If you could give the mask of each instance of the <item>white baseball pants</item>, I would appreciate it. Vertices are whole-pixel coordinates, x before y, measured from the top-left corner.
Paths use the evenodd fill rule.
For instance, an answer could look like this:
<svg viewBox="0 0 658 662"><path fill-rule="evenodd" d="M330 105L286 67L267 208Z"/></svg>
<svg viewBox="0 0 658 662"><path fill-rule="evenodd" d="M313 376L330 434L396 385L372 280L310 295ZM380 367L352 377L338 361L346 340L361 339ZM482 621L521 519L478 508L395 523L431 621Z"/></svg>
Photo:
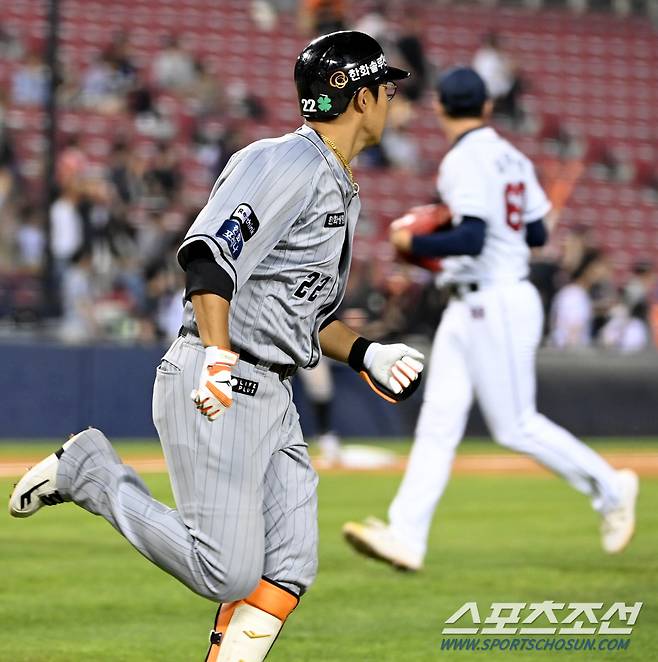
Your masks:
<svg viewBox="0 0 658 662"><path fill-rule="evenodd" d="M565 479L575 488L590 497L594 508L602 513L616 507L619 497L615 470L597 454L565 430L537 412L535 401L536 387L535 356L541 337L543 314L538 292L527 280L510 284L487 287L451 300L435 336L423 402L408 466L399 490L389 509L389 520L394 533L418 553L424 555L433 513L448 481L456 449L462 438L474 396L478 401L492 436L501 445L529 456Z"/></svg>

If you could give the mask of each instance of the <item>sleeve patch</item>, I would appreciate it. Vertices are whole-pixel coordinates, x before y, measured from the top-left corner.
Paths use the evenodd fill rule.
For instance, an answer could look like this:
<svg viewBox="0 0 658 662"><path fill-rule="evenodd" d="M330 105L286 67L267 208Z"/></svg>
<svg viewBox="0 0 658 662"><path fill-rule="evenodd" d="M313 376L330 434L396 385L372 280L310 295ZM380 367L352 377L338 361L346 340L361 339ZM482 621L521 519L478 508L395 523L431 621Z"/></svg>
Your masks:
<svg viewBox="0 0 658 662"><path fill-rule="evenodd" d="M234 260L238 258L242 251L245 242L248 241L255 235L259 228L259 222L251 207L245 203L241 203L232 213L228 219L223 222L215 235L225 241Z"/></svg>
<svg viewBox="0 0 658 662"><path fill-rule="evenodd" d="M241 203L234 211L231 215L231 218L237 220L240 226L244 240L244 241L248 241L255 235L259 228L259 222L252 208L246 203Z"/></svg>
<svg viewBox="0 0 658 662"><path fill-rule="evenodd" d="M227 219L222 224L216 234L217 237L224 240L233 259L237 259L242 251L244 243L242 234L239 223L232 219Z"/></svg>

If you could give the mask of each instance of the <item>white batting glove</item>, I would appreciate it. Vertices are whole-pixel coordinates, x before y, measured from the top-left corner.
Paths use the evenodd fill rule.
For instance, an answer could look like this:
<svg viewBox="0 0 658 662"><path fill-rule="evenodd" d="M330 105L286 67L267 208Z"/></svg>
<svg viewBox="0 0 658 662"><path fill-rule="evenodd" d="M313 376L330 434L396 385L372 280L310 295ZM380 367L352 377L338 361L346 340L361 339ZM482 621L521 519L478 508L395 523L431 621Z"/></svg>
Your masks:
<svg viewBox="0 0 658 662"><path fill-rule="evenodd" d="M232 405L231 369L237 362L239 355L233 352L214 346L208 346L205 351L205 358L198 388L192 391L190 396L199 412L207 417L209 421L213 421L224 411Z"/></svg>
<svg viewBox="0 0 658 662"><path fill-rule="evenodd" d="M386 345L378 343L371 343L366 350L363 363L368 375L377 382L391 391L396 395L400 395L416 381L418 380L424 366L424 355L413 348L401 343ZM372 389L377 392L375 386L371 384Z"/></svg>

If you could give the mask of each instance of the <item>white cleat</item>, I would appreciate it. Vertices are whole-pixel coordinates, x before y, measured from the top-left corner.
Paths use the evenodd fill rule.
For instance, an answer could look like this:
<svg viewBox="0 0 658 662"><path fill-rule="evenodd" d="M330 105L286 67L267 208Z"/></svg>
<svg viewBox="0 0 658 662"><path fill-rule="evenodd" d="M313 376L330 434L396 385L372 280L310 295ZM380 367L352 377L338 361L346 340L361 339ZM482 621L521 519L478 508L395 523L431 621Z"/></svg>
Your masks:
<svg viewBox="0 0 658 662"><path fill-rule="evenodd" d="M620 487L621 497L619 506L603 516L601 527L602 545L604 551L610 554L620 553L628 544L632 538L635 530L635 509L639 488L639 480L637 474L628 468L617 471Z"/></svg>
<svg viewBox="0 0 658 662"><path fill-rule="evenodd" d="M423 560L422 555L416 553L410 549L395 536L388 525L375 518L367 518L363 523L349 522L344 525L342 531L347 542L358 552L365 555L388 563L397 569L409 571L418 571L422 569Z"/></svg>
<svg viewBox="0 0 658 662"><path fill-rule="evenodd" d="M45 505L55 505L63 503L63 499L57 490L56 479L60 455L76 440L79 435L74 435L59 450L51 454L27 471L15 486L9 501L9 514L15 517L24 518L32 515Z"/></svg>

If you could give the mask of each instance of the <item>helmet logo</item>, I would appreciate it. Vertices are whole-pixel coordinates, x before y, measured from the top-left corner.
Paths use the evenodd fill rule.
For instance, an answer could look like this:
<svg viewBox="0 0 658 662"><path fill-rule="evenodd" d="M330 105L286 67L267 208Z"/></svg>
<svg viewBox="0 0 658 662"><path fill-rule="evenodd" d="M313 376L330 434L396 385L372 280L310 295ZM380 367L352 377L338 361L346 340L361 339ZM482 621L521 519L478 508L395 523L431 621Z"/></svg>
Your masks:
<svg viewBox="0 0 658 662"><path fill-rule="evenodd" d="M342 71L335 71L331 76L329 80L329 84L333 87L340 89L344 88L349 82L347 75Z"/></svg>
<svg viewBox="0 0 658 662"><path fill-rule="evenodd" d="M324 112L328 112L332 107L331 98L324 94L318 98L318 107L320 111Z"/></svg>

